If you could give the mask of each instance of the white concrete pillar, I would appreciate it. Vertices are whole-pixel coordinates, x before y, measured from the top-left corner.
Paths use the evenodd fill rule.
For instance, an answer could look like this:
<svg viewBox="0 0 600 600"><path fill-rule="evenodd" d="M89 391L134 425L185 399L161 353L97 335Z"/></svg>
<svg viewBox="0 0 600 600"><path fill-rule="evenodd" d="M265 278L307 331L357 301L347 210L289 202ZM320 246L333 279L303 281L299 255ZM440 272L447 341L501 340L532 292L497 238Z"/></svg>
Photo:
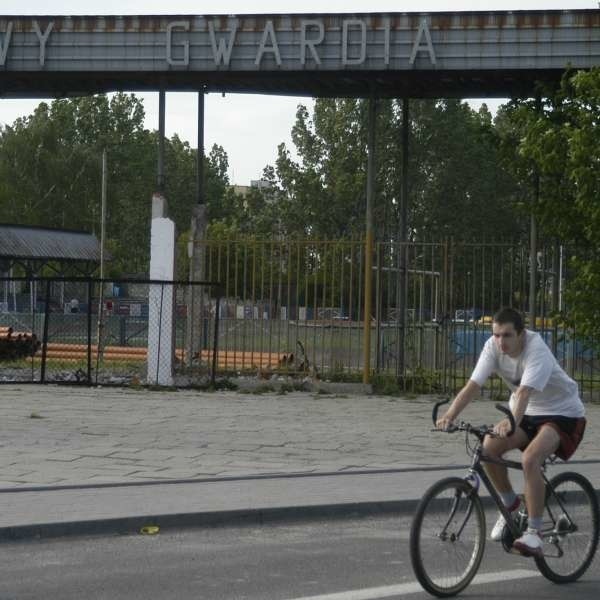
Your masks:
<svg viewBox="0 0 600 600"><path fill-rule="evenodd" d="M175 289L173 285L166 285L152 284L149 288L149 311L147 369L147 382L151 384L168 386L173 384L173 370L175 350ZM166 217L166 199L161 195L156 193L153 197L151 235L150 279L156 280L173 281L175 274L175 223Z"/></svg>

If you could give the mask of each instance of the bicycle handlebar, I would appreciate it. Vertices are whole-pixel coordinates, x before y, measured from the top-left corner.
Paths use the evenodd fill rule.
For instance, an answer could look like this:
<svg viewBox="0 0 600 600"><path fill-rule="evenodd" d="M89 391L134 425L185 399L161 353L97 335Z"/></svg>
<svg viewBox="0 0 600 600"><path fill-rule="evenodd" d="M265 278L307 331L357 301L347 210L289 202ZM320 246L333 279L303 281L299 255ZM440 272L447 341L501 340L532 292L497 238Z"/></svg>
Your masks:
<svg viewBox="0 0 600 600"><path fill-rule="evenodd" d="M505 406L499 403L495 403L495 408L501 412L503 412L509 420L511 427L510 431L508 434L509 437L514 434L516 429L516 425L514 417L511 410Z"/></svg>
<svg viewBox="0 0 600 600"><path fill-rule="evenodd" d="M509 420L511 427L510 431L508 434L509 438L515 432L516 428L514 417L510 409L500 403L496 403L495 408L504 414ZM487 430L487 434L491 432L492 428L487 426L483 426L478 428L474 427L467 423L461 423L461 427L453 426L452 428L448 428L446 431L450 433L461 429L474 430L480 431ZM450 398L446 398L446 399L436 403L435 404L432 411L432 419L434 426L436 426L439 407L449 402Z"/></svg>
<svg viewBox="0 0 600 600"><path fill-rule="evenodd" d="M432 415L432 419L434 426L436 425L437 421L437 416L439 407L449 402L451 398L446 398L446 399L436 403L435 404L433 408Z"/></svg>

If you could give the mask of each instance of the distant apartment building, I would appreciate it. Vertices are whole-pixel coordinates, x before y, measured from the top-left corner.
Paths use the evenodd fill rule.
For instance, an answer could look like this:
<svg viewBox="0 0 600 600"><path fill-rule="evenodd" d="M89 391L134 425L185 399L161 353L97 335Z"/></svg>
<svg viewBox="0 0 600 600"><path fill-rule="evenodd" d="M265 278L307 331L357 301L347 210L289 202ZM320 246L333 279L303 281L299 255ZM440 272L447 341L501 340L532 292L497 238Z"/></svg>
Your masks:
<svg viewBox="0 0 600 600"><path fill-rule="evenodd" d="M251 180L250 186L240 185L234 185L232 186L234 194L244 199L250 194L251 190L256 189L263 191L268 190L272 188L272 184L269 181L262 179L258 180Z"/></svg>

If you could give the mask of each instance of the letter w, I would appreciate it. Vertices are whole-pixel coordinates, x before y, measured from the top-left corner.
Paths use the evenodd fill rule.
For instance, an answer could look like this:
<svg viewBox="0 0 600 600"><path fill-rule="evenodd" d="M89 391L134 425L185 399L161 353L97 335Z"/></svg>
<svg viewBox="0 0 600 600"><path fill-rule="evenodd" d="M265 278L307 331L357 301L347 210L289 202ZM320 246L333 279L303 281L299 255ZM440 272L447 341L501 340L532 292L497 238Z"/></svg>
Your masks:
<svg viewBox="0 0 600 600"><path fill-rule="evenodd" d="M208 24L210 38L215 65L217 66L222 62L225 66L229 66L231 56L236 36L238 24L234 22L229 38L229 44L226 42L224 37L220 37L218 47L215 35L214 24L210 21Z"/></svg>
<svg viewBox="0 0 600 600"><path fill-rule="evenodd" d="M0 66L4 66L6 59L8 50L10 43L12 33L13 25L12 21L8 23L7 28L4 36L4 40L0 47Z"/></svg>

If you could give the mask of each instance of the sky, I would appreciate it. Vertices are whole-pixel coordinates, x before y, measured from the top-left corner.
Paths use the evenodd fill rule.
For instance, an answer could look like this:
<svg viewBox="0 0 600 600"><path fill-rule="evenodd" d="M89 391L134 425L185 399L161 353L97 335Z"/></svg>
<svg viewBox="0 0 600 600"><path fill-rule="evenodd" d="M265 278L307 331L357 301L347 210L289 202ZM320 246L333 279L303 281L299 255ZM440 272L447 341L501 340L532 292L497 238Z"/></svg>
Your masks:
<svg viewBox="0 0 600 600"><path fill-rule="evenodd" d="M102 2L82 0L0 0L0 15L66 15L189 14L315 13L356 12L423 12L446 11L555 9L599 8L598 0L488 0L484 3L480 0L337 0L295 0L244 0L106 0ZM229 157L229 175L231 183L248 186L251 180L259 179L264 167L275 162L278 145L283 141L292 151L291 133L298 104L312 105L311 98L232 94L212 94L205 96L205 146L207 153L214 143L223 146ZM197 93L166 93L166 134L169 138L174 134L189 142L193 148L197 148ZM0 124L11 124L18 117L29 115L42 99L0 99ZM143 101L146 112L146 128L158 130L158 93L136 93ZM487 101L488 106L493 112L501 101ZM471 106L478 108L481 103L470 99Z"/></svg>

